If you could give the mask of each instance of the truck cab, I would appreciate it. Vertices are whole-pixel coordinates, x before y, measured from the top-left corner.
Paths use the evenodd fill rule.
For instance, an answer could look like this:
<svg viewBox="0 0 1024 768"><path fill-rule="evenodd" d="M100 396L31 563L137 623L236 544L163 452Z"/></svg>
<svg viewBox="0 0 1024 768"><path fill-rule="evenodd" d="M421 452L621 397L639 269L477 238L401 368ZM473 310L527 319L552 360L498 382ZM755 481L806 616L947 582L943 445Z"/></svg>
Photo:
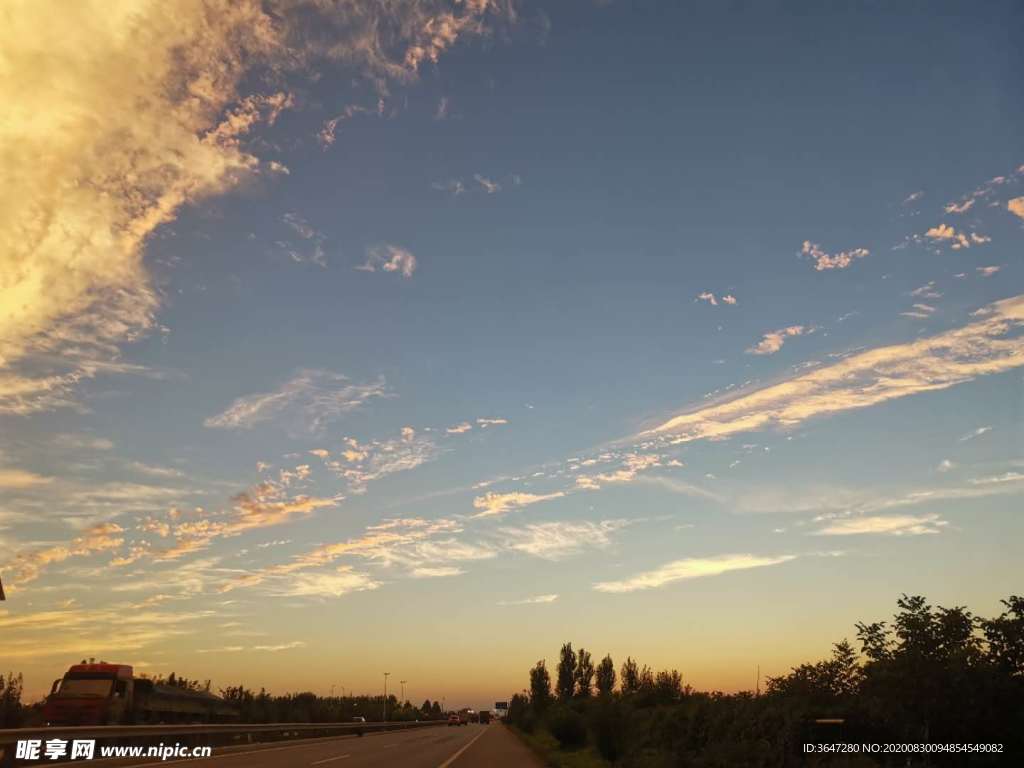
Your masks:
<svg viewBox="0 0 1024 768"><path fill-rule="evenodd" d="M119 724L126 721L132 711L134 695L133 667L129 665L109 664L101 662L72 665L64 677L54 682L43 709L44 720L51 725L96 725Z"/></svg>

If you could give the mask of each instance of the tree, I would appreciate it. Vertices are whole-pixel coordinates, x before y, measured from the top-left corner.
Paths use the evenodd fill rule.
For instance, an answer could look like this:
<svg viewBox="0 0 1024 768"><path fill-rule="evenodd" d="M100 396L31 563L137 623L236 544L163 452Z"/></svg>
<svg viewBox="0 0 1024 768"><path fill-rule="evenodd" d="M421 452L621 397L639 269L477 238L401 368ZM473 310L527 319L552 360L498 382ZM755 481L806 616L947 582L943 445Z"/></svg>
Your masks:
<svg viewBox="0 0 1024 768"><path fill-rule="evenodd" d="M441 703L436 700L433 703L431 711L432 715L436 717L440 717L443 713Z"/></svg>
<svg viewBox="0 0 1024 768"><path fill-rule="evenodd" d="M538 713L542 713L547 707L551 699L551 684L550 675L546 668L545 660L540 660L530 671L530 701L533 707Z"/></svg>
<svg viewBox="0 0 1024 768"><path fill-rule="evenodd" d="M612 694L615 684L616 674L612 658L609 654L604 657L599 664L596 671L596 683L598 691L601 696L608 696Z"/></svg>
<svg viewBox="0 0 1024 768"><path fill-rule="evenodd" d="M621 689L623 694L630 694L635 693L639 690L640 684L640 675L638 665L631 657L627 657L621 668Z"/></svg>
<svg viewBox="0 0 1024 768"><path fill-rule="evenodd" d="M576 684L576 695L582 698L587 698L591 696L595 670L590 653L581 647L578 653L575 676Z"/></svg>
<svg viewBox="0 0 1024 768"><path fill-rule="evenodd" d="M1024 597L1012 596L1000 602L1008 609L995 619L981 620L979 623L988 644L987 656L990 662L1018 678L1024 678Z"/></svg>
<svg viewBox="0 0 1024 768"><path fill-rule="evenodd" d="M675 703L682 697L682 680L681 675L678 671L674 670L663 670L658 672L655 678L654 687L658 702L664 704Z"/></svg>
<svg viewBox="0 0 1024 768"><path fill-rule="evenodd" d="M429 717L432 711L431 703L429 699L425 699L425 700L420 708L420 711L424 717Z"/></svg>
<svg viewBox="0 0 1024 768"><path fill-rule="evenodd" d="M560 653L560 658L558 666L556 687L558 696L561 700L567 700L572 698L576 683L576 655L572 648L571 643L567 643L562 646Z"/></svg>
<svg viewBox="0 0 1024 768"><path fill-rule="evenodd" d="M12 673L8 673L6 680L0 674L0 728L14 728L22 724L23 706L21 700L23 689L23 678L21 674L16 676Z"/></svg>

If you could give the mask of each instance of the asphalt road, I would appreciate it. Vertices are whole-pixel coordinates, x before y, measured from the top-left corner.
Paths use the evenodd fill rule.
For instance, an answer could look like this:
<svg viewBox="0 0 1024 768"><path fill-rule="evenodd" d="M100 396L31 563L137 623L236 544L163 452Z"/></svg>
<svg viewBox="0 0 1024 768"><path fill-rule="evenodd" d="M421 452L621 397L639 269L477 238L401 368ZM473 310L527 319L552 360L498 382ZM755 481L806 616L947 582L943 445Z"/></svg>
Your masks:
<svg viewBox="0 0 1024 768"><path fill-rule="evenodd" d="M506 768L542 768L542 764L524 744L502 724L470 725L459 727L438 726L418 730L389 732L356 738L350 737L303 744L285 745L228 754L202 759L169 760L164 762L137 763L136 766L194 766L198 768Z"/></svg>

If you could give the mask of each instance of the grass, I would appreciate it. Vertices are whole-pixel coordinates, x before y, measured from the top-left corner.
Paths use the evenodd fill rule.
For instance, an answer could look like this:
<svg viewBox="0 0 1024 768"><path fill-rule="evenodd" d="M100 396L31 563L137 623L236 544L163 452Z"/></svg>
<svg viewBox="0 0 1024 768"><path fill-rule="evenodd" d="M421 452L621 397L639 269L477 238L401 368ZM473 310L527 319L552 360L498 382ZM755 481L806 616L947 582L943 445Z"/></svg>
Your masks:
<svg viewBox="0 0 1024 768"><path fill-rule="evenodd" d="M551 768L610 768L611 764L600 757L592 747L586 747L578 750L570 751L561 750L557 741L545 728L539 728L532 733L527 733L511 725L510 730L514 733L536 754Z"/></svg>

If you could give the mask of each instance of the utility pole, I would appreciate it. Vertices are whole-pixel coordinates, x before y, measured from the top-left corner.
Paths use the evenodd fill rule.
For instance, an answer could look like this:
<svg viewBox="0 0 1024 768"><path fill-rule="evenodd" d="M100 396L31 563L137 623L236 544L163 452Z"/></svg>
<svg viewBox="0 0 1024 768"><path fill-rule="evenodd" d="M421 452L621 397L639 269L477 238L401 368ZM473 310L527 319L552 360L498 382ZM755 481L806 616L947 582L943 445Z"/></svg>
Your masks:
<svg viewBox="0 0 1024 768"><path fill-rule="evenodd" d="M387 678L392 673L388 672L384 672L384 688L383 711L383 722L387 722Z"/></svg>
<svg viewBox="0 0 1024 768"><path fill-rule="evenodd" d="M757 667L756 678L756 696L760 696L760 668L758 663Z"/></svg>

